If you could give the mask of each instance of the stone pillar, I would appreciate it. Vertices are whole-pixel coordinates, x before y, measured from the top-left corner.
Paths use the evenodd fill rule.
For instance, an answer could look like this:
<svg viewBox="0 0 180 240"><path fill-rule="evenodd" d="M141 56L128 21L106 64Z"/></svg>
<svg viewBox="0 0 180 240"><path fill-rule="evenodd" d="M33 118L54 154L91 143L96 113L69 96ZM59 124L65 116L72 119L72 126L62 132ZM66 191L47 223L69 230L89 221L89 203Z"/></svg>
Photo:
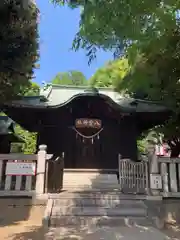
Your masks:
<svg viewBox="0 0 180 240"><path fill-rule="evenodd" d="M45 180L46 164L46 154L47 146L45 145L41 145L40 144L39 149L37 156L37 164L36 181L36 192L37 196L39 194L43 194L44 192Z"/></svg>
<svg viewBox="0 0 180 240"><path fill-rule="evenodd" d="M158 158L155 153L155 146L149 146L148 150L149 154L149 171L150 177L151 179L151 173L152 175L155 174L159 174L160 172L158 161ZM151 184L150 182L150 186L151 194L154 196L160 196L160 190L156 189L151 189Z"/></svg>

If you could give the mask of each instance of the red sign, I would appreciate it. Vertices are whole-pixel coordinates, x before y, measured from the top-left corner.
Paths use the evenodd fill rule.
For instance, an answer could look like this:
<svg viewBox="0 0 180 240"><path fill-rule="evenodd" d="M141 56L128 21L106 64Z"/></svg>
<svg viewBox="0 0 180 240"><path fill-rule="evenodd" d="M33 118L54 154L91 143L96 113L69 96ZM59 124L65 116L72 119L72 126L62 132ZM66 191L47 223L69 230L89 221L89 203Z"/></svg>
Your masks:
<svg viewBox="0 0 180 240"><path fill-rule="evenodd" d="M101 120L97 119L92 119L80 118L82 119L77 119L75 123L75 127L78 128L93 128L100 129L102 125L102 124Z"/></svg>

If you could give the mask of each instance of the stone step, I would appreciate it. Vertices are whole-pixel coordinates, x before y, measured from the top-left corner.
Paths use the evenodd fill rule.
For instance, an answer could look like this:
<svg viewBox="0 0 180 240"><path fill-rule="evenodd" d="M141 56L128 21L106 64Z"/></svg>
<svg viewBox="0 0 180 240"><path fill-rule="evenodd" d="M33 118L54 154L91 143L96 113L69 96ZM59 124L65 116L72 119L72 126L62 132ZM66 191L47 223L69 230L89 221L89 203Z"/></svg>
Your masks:
<svg viewBox="0 0 180 240"><path fill-rule="evenodd" d="M68 184L63 183L63 186L66 187L72 187L70 188L74 187L76 188L83 187L87 187L89 189L94 189L92 188L98 189L98 188L102 189L101 188L105 189L114 188L118 188L121 186L118 184L101 184L103 183L95 184L89 184L85 183L77 184L68 183Z"/></svg>
<svg viewBox="0 0 180 240"><path fill-rule="evenodd" d="M126 226L130 227L135 226L152 226L154 225L153 221L149 219L146 217L114 217L106 217L81 216L60 216L62 217L56 216L52 216L50 220L49 226L52 227L65 227L79 229L79 227L91 226L93 225L99 227L107 227L105 226L112 227L117 227Z"/></svg>
<svg viewBox="0 0 180 240"><path fill-rule="evenodd" d="M64 178L73 177L75 180L75 178L82 179L82 178L87 179L95 179L104 180L108 179L111 180L115 180L117 179L117 175L115 174L97 174L81 173L75 173L77 174L71 173L65 173L63 174Z"/></svg>
<svg viewBox="0 0 180 240"><path fill-rule="evenodd" d="M76 190L74 189L79 190L77 189L81 190L79 189L88 190L96 190L96 191L100 190L104 190L108 191L107 190L111 191L112 190L116 190L120 189L120 186L118 185L106 185L108 184L102 185L98 185L94 186L88 185L69 185L63 184L63 190Z"/></svg>
<svg viewBox="0 0 180 240"><path fill-rule="evenodd" d="M105 207L110 208L108 207L114 208L121 207L127 207L128 205L128 208L137 207L142 207L142 205L145 209L145 205L143 205L142 201L137 200L123 199L118 199L112 198L108 197L110 198L70 198L54 199L54 204L55 206L66 207L74 206L79 207Z"/></svg>
<svg viewBox="0 0 180 240"><path fill-rule="evenodd" d="M87 177L92 178L107 179L107 178L112 179L113 179L117 178L117 175L115 174L104 173L94 172L90 172L86 171L82 172L77 172L69 171L71 172L64 171L63 175L64 177L67 176L73 176L71 177L75 176L79 178Z"/></svg>
<svg viewBox="0 0 180 240"><path fill-rule="evenodd" d="M74 197L70 198L64 196L64 198L58 199L54 199L53 202L52 216L66 216L64 215L71 216L146 216L147 214L147 208L143 201L139 200L123 200L110 198L104 199L99 198L96 199L84 198L84 196L78 198Z"/></svg>
<svg viewBox="0 0 180 240"><path fill-rule="evenodd" d="M104 184L106 183L111 184L116 184L118 183L117 179L112 181L108 180L109 179L105 179L103 180L99 179L96 181L95 181L92 179L87 179L81 178L83 179L70 179L72 180L68 179L63 179L64 184L65 183L80 184L84 183L84 184L88 183L86 184L101 184L99 183Z"/></svg>
<svg viewBox="0 0 180 240"><path fill-rule="evenodd" d="M94 191L93 193L91 192L92 193L85 192L87 193L72 193L66 194L68 193L53 194L49 194L49 196L48 197L52 199L62 199L65 203L65 201L73 199L77 199L78 202L78 199L89 199L92 201L98 200L97 201L103 201L103 200L111 202L113 201L128 200L145 200L147 196L145 195L125 194L127 195L121 193L117 194L111 193L113 194L105 193L105 192L100 194L98 191Z"/></svg>
<svg viewBox="0 0 180 240"><path fill-rule="evenodd" d="M126 217L130 216L141 217L145 217L147 214L147 209L140 207L131 207L129 208L125 206L112 208L98 207L97 206L91 207L76 207L72 206L66 207L54 206L52 212L52 217L55 216L55 217L60 216L58 217L67 216L94 216L92 217L99 216L117 216Z"/></svg>
<svg viewBox="0 0 180 240"><path fill-rule="evenodd" d="M76 182L75 183L71 182L64 182L63 180L63 186L66 187L80 187L85 186L83 187L98 188L109 188L120 187L120 186L117 181L117 183L111 183L107 182L101 183L103 182L94 183L88 182L90 183L84 182L83 183L83 179L80 183Z"/></svg>
<svg viewBox="0 0 180 240"><path fill-rule="evenodd" d="M103 183L101 184L109 183L114 184L118 183L117 177L116 174L108 174L90 173L77 173L65 172L63 175L63 180L64 184L72 183L75 184L92 184Z"/></svg>
<svg viewBox="0 0 180 240"><path fill-rule="evenodd" d="M106 185L104 184L113 185L118 185L118 181L114 182L106 181L97 181L99 182L86 181L82 179L81 181L66 181L68 180L64 181L63 179L63 183L67 185L87 185L85 184L89 185L93 185L91 186L98 185Z"/></svg>
<svg viewBox="0 0 180 240"><path fill-rule="evenodd" d="M104 189L104 191L97 189L85 190L81 191L77 189L78 190L70 191L65 191L59 194L49 194L49 198L56 199L71 199L78 198L82 199L83 198L88 199L86 198L93 199L107 199L112 200L127 199L132 200L145 199L146 195L125 194L122 194L119 190L115 190L113 191L108 189Z"/></svg>
<svg viewBox="0 0 180 240"><path fill-rule="evenodd" d="M71 190L76 189L89 190L87 189L106 190L119 189L120 185L119 186L117 178L116 174L103 174L96 172L98 171L92 172L83 172L79 171L75 172L71 171L65 171L63 177L63 190Z"/></svg>

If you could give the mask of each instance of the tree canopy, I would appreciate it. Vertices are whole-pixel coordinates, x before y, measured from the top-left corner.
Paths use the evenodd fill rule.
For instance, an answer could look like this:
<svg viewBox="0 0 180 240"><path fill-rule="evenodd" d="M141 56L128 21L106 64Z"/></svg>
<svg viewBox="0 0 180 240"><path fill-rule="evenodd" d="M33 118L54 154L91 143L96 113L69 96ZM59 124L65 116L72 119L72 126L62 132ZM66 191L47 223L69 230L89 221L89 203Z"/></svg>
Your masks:
<svg viewBox="0 0 180 240"><path fill-rule="evenodd" d="M87 81L85 76L84 75L84 74L79 71L71 70L73 71L58 73L55 77L51 82L51 83L56 84L65 85L69 85L80 86L87 85Z"/></svg>
<svg viewBox="0 0 180 240"><path fill-rule="evenodd" d="M93 76L89 79L89 83L91 86L98 87L115 87L126 75L129 71L129 69L128 60L124 58L108 62L105 66L97 70Z"/></svg>
<svg viewBox="0 0 180 240"><path fill-rule="evenodd" d="M1 16L0 23L0 83L0 101L10 100L20 94L21 94L21 91L24 87L29 85L29 81L33 76L33 71L35 67L36 62L39 56L38 50L39 46L38 39L38 29L37 31L38 24L37 20L38 14L38 10L36 6L32 3L24 7L19 0L14 0L8 1L2 0L0 7L0 12Z"/></svg>
<svg viewBox="0 0 180 240"><path fill-rule="evenodd" d="M166 44L163 44L163 36L156 41L156 42L160 49L156 52L151 51L152 48L150 42L144 49L144 53L141 55L139 57L131 69L130 73L118 84L119 91L122 89L130 93L140 91L144 93L145 98L158 101L170 108L174 113L168 121L164 125L155 129L164 134L164 140L166 140L171 148L171 155L177 157L180 152L180 86L180 28L176 27L175 29L170 32L166 33L165 32Z"/></svg>
<svg viewBox="0 0 180 240"><path fill-rule="evenodd" d="M129 92L141 90L145 92L148 99L159 101L175 110L176 111L180 102L180 46L180 28L177 28L172 31L167 33L160 38L156 40L155 44L159 46L158 51L153 53L151 44L147 44L143 54L137 55L135 63L131 68L131 70L127 76L119 83L119 90L124 89L124 88ZM163 39L165 36L167 40L165 45L163 43Z"/></svg>
<svg viewBox="0 0 180 240"><path fill-rule="evenodd" d="M104 0L88 1L76 0L53 0L53 2L63 5L68 4L69 7L74 8L81 7L81 14L79 28L74 40L73 47L76 50L80 48L86 49L90 61L96 56L96 50L100 48L114 52L115 56L119 56L127 50L131 45L131 57L136 52L142 49L147 43L152 42L162 36L167 31L174 29L177 24L178 12L180 7L180 3L176 0L163 1L151 0L153 1L146 0L142 1L138 0L136 1L114 0L110 1ZM158 45L153 45L154 51L158 49ZM166 38L164 38L162 42L166 42Z"/></svg>

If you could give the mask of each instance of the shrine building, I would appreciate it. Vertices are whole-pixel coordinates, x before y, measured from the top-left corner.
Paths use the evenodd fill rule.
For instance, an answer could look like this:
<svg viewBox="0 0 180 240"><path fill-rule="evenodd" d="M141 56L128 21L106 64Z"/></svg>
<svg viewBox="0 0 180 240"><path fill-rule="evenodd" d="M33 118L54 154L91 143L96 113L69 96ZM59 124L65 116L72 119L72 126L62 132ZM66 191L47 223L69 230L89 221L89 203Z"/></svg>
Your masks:
<svg viewBox="0 0 180 240"><path fill-rule="evenodd" d="M165 107L153 102L121 96L120 94L109 88L91 88L76 86L66 86L47 84L41 89L40 96L30 97L23 97L19 100L4 104L3 111L14 121L29 131L38 133L37 146L41 144L46 144L48 153L59 155L64 155L65 168L100 169L117 169L118 165L118 155L120 154L122 158L130 159L134 161L138 161L137 139L143 131L151 128L156 125L162 124L170 116L170 111Z"/></svg>

